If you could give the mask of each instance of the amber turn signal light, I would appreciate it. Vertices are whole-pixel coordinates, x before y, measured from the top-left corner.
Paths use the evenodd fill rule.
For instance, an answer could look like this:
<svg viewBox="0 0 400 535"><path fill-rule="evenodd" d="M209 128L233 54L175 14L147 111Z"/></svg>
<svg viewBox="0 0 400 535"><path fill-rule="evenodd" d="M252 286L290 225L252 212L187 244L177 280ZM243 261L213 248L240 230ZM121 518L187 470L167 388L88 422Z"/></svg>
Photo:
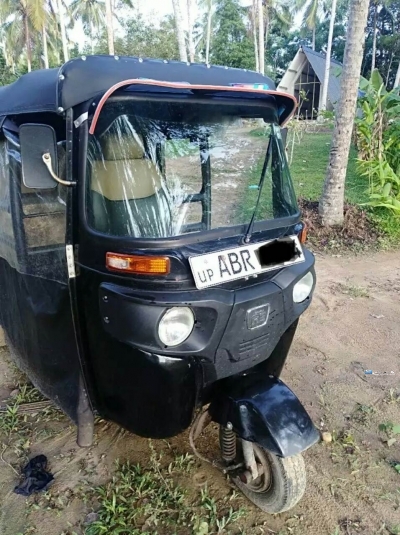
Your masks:
<svg viewBox="0 0 400 535"><path fill-rule="evenodd" d="M112 271L146 275L167 275L170 271L170 259L167 257L143 256L122 254L107 252L106 257L106 268Z"/></svg>
<svg viewBox="0 0 400 535"><path fill-rule="evenodd" d="M305 244L305 243L307 239L308 230L305 224L303 224L303 227L298 236L299 240L301 244Z"/></svg>

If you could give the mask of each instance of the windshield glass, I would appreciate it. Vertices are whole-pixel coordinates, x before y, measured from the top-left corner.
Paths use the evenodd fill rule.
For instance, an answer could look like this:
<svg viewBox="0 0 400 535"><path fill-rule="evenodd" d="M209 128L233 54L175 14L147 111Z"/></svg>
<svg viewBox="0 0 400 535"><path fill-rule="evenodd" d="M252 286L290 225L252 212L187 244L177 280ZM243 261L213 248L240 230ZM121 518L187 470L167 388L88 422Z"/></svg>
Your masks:
<svg viewBox="0 0 400 535"><path fill-rule="evenodd" d="M87 189L86 202L89 224L96 230L105 234L143 238L164 238L223 227L249 224L256 208L255 221L275 219L295 215L298 211L274 105L252 101L248 103L200 100L143 100L130 98L109 101L102 111L95 135L90 137L87 162Z"/></svg>

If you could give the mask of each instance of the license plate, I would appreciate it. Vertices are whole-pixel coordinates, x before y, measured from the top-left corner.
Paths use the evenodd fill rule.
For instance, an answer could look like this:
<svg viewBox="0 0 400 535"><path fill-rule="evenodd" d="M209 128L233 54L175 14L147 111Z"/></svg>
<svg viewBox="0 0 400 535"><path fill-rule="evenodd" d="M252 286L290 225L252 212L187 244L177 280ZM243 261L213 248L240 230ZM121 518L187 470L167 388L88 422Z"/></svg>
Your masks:
<svg viewBox="0 0 400 535"><path fill-rule="evenodd" d="M296 264L304 261L304 256L300 242L295 235L278 240L271 240L264 242L191 257L189 261L196 286L199 289L217 285L239 279L252 277L265 272ZM294 250L292 257L286 260Z"/></svg>

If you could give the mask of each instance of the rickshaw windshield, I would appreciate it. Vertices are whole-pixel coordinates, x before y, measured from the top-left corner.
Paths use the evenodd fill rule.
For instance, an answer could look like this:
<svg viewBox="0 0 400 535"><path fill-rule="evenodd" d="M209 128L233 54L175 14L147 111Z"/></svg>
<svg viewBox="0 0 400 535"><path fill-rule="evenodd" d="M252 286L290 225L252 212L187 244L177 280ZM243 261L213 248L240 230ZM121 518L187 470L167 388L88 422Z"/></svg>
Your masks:
<svg viewBox="0 0 400 535"><path fill-rule="evenodd" d="M275 105L252 99L247 101L195 99L157 100L121 97L107 102L103 109L94 135L89 138L87 161L87 182L86 207L90 226L99 232L109 235L142 238L165 238L212 229L249 224L256 209L255 221L260 221L295 216L298 210L279 127Z"/></svg>

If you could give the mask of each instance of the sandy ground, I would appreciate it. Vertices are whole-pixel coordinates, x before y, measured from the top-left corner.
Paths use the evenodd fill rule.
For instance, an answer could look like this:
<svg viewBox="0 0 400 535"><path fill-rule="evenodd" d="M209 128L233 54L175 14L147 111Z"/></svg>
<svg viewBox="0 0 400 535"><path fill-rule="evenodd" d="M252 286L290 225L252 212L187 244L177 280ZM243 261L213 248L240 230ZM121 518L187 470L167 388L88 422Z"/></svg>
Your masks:
<svg viewBox="0 0 400 535"><path fill-rule="evenodd" d="M236 126L215 139L211 140L210 156L212 179L212 217L211 228L243 223L241 216L238 212L237 208L247 195L246 189L253 169L265 155L268 144L267 138L250 136L250 132L258 125L249 124L244 126ZM199 193L202 186L201 170L198 151L193 154L167 159L166 165L170 191L174 191L173 179L178 180L178 184L185 187L186 195ZM200 203L184 204L185 214L184 223L200 223L202 213ZM256 176L254 187L258 184L260 176ZM268 185L265 185L264 195L268 195ZM183 193L178 191L177 197Z"/></svg>
<svg viewBox="0 0 400 535"><path fill-rule="evenodd" d="M383 441L389 437L379 430L379 425L388 422L400 424L400 251L355 258L317 256L318 286L313 304L302 319L282 377L296 392L319 427L334 433L335 441L331 444L320 443L305 453L308 476L307 490L303 499L293 510L273 517L260 512L242 497L235 505L246 507L246 515L230 533L296 535L352 535L358 533L367 535L400 533L400 475L390 464L391 460L400 462L400 438L390 447ZM63 417L57 422L51 415L47 418L40 417L27 444L3 438L0 466L0 535L12 535L34 533L45 535L82 534L80 523L92 509L85 501L85 489L111 479L115 459L143 462L149 455L149 442L122 431L114 425L103 422L97 424L95 445L86 451L76 447L74 430ZM12 492L18 479L15 471L25 457L41 453L47 454L55 480L50 493L26 500ZM185 476L182 484L192 488L207 484L211 494L218 500L232 492L231 484L213 467L199 462L191 474ZM0 356L0 400L4 400L15 387L15 373L7 362L7 349ZM168 441L153 441L157 451L170 447L176 454L190 451L186 434ZM204 442L210 452L217 447L216 429L210 429ZM381 373L394 371L392 375L364 375L365 368Z"/></svg>

